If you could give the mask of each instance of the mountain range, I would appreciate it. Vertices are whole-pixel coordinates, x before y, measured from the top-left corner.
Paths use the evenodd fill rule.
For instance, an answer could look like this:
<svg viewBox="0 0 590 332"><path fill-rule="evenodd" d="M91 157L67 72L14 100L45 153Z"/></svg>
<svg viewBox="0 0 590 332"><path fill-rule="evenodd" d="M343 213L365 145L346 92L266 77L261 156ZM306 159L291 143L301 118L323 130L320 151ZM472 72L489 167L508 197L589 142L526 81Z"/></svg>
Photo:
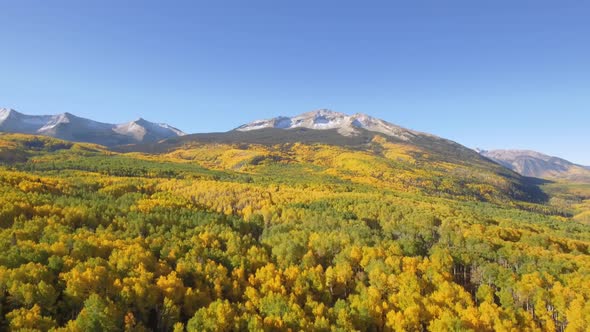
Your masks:
<svg viewBox="0 0 590 332"><path fill-rule="evenodd" d="M407 129L380 119L361 113L350 115L325 109L321 109L291 117L280 116L272 119L258 120L240 126L227 132L215 133L202 133L186 135L169 139L155 144L149 144L130 146L123 150L142 150L148 152L170 151L192 142L211 143L243 143L269 145L291 143L322 143L341 146L364 148L378 135L387 137L389 141L419 148L421 151L435 154L442 159L449 158L455 160L466 160L482 162L483 158L475 151L453 141L430 134Z"/></svg>
<svg viewBox="0 0 590 332"><path fill-rule="evenodd" d="M349 115L328 110L319 110L292 117L282 116L270 119L256 121L240 126L234 130L245 132L273 128L291 130L301 128L317 130L335 130L343 136L360 136L362 130L379 133L408 142L415 142L420 139L423 143L425 140L436 141L444 140L433 135L410 130L370 116L360 113ZM568 180L586 182L590 182L590 167L578 165L563 159L528 150L493 150L489 151L476 149L481 155L499 164L524 176L557 180Z"/></svg>
<svg viewBox="0 0 590 332"><path fill-rule="evenodd" d="M141 143L106 147L98 144L74 143L47 136L0 133L0 278L3 288L0 325L12 330L28 327L50 330L62 323L65 329L113 331L120 330L186 330L191 331L244 330L449 331L542 330L551 317L573 321L582 317L585 298L573 296L589 288L587 274L590 269L590 186L546 181L522 176L473 150L450 140L413 131L361 114L349 115L321 110L290 118L263 120L223 133L183 135L152 142L144 135L130 138ZM94 139L81 134L95 123L66 114L32 121L30 117L9 114L2 121L34 133L63 134L65 128L75 132L78 139ZM141 132L133 127L150 128L140 121L126 125L97 125L102 135ZM97 326L96 320L113 322ZM56 122L59 131L50 130Z"/></svg>
<svg viewBox="0 0 590 332"><path fill-rule="evenodd" d="M153 123L141 118L127 123L119 124L112 124L99 122L79 117L69 113L65 113L54 115L27 115L11 109L1 108L0 113L0 132L31 134L49 136L71 141L94 143L109 146L152 142L156 142L167 138L185 135L182 131L167 124Z"/></svg>
<svg viewBox="0 0 590 332"><path fill-rule="evenodd" d="M150 122L141 118L127 123L119 124L103 123L79 117L69 113L53 115L26 115L11 109L1 108L0 113L0 132L19 133L49 136L71 141L95 143L127 151L161 152L175 149L190 142L277 144L294 142L313 143L323 143L347 146L360 146L368 143L378 134L384 135L393 141L418 147L422 151L436 154L442 159L467 160L481 164L479 155L523 176L559 180L590 182L590 167L578 165L563 159L528 150L472 150L457 143L437 136L404 128L380 119L361 113L350 115L325 109L313 111L290 117L283 116L250 122L227 132L217 133L186 134L180 130L167 124Z"/></svg>

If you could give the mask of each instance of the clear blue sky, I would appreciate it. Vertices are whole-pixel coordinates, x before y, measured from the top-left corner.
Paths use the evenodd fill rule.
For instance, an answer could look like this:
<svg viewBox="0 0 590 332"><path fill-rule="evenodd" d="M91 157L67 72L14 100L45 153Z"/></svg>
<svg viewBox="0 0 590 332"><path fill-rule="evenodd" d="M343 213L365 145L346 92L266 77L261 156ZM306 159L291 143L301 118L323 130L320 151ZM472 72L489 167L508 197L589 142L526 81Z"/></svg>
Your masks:
<svg viewBox="0 0 590 332"><path fill-rule="evenodd" d="M348 1L51 1L0 1L1 24L0 35L0 105L31 114L68 112L106 122L125 122L140 116L152 121L169 123L187 132L225 131L254 119L296 114L324 107L346 113L363 112L404 126L450 138L470 147L495 148L530 148L590 166L590 3L586 1Z"/></svg>

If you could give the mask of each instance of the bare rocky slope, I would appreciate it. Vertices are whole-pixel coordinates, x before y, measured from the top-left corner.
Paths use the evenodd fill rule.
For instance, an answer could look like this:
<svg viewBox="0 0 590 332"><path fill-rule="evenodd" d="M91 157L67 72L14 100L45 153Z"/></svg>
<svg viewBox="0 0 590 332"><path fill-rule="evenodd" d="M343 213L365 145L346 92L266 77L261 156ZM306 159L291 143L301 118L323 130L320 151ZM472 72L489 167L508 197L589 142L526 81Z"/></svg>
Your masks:
<svg viewBox="0 0 590 332"><path fill-rule="evenodd" d="M561 158L546 155L535 151L525 150L490 150L492 151L479 150L480 154L522 175L532 177L556 180L566 180L578 182L586 182L590 183L590 168L586 166L581 166Z"/></svg>

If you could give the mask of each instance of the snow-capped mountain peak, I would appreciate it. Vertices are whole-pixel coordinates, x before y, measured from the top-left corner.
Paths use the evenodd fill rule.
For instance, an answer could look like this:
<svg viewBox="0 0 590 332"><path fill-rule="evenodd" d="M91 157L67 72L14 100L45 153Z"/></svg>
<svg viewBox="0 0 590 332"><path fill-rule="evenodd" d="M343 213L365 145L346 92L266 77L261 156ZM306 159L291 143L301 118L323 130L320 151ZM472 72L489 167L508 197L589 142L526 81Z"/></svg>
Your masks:
<svg viewBox="0 0 590 332"><path fill-rule="evenodd" d="M270 128L286 129L305 128L319 130L335 129L341 134L345 136L354 136L359 134L359 129L363 129L380 133L400 139L405 140L409 140L418 135L426 135L393 124L377 118L372 117L362 113L358 113L350 115L326 109L321 109L304 113L291 117L280 116L275 118L263 120L258 120L234 129L238 131L249 131Z"/></svg>
<svg viewBox="0 0 590 332"><path fill-rule="evenodd" d="M185 135L185 133L174 127L161 123L153 123L141 118L131 122L122 124L112 124L99 122L79 117L68 112L55 115L26 115L8 108L0 108L0 131L18 133L44 135L74 141L97 143L110 146L115 145L148 142L153 142L172 137Z"/></svg>
<svg viewBox="0 0 590 332"><path fill-rule="evenodd" d="M38 132L43 132L49 130L50 130L61 124L65 124L70 123L70 116L72 116L68 113L63 113L61 114L55 115L50 117L50 121L46 122L39 130L38 128Z"/></svg>
<svg viewBox="0 0 590 332"><path fill-rule="evenodd" d="M0 108L0 122L4 121L7 118L14 112L15 112L14 110L6 108Z"/></svg>
<svg viewBox="0 0 590 332"><path fill-rule="evenodd" d="M163 123L154 123L146 120L140 117L137 120L122 124L115 125L114 131L123 135L131 136L138 140L144 140L147 138L151 140L160 140L156 137L164 137L164 138L176 136L182 136L187 135L179 129Z"/></svg>

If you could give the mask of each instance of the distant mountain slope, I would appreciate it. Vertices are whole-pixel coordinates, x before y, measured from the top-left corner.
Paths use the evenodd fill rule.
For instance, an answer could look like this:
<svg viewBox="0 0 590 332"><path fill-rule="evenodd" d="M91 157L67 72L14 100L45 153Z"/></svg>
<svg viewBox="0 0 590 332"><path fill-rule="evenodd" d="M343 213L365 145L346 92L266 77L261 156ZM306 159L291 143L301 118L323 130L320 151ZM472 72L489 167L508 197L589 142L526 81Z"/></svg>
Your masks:
<svg viewBox="0 0 590 332"><path fill-rule="evenodd" d="M496 150L488 151L480 150L480 154L495 161L508 168L513 170L518 173L525 176L550 179L559 179L582 182L590 182L590 168L586 166L582 166L560 158L546 155L538 152L527 150Z"/></svg>
<svg viewBox="0 0 590 332"><path fill-rule="evenodd" d="M79 117L69 113L54 115L42 115L38 116L23 114L11 109L1 108L0 113L0 131L4 132L43 135L73 141L94 143L109 146L128 144L154 142L164 139L184 135L182 131L168 125L153 123L142 119L122 124L113 124L103 123Z"/></svg>
<svg viewBox="0 0 590 332"><path fill-rule="evenodd" d="M383 120L361 113L350 115L325 109L321 109L291 117L282 116L265 120L259 120L240 126L232 131L226 133L189 135L180 139L183 141L202 139L227 142L247 142L261 144L271 144L281 142L288 142L327 143L335 145L355 146L363 149L363 144L369 142L377 135L382 134L392 142L417 147L427 156L459 164L478 165L488 167L489 162L475 151L456 142L427 133L411 130Z"/></svg>
<svg viewBox="0 0 590 332"><path fill-rule="evenodd" d="M359 128L374 132L377 132L406 141L421 135L428 135L428 134L416 132L376 118L360 113L350 115L325 109L321 109L314 111L305 113L292 117L286 117L282 116L265 120L258 120L241 126L235 129L237 131L247 131L258 130L268 128L287 129L304 128L318 130L325 130L334 129L344 136L355 136L360 134Z"/></svg>
<svg viewBox="0 0 590 332"><path fill-rule="evenodd" d="M156 144L132 146L124 150L137 149L147 152L164 152L178 148L185 144L193 142L212 143L242 143L270 145L292 143L320 143L364 149L373 139L377 135L385 136L392 142L418 147L424 152L434 154L440 159L450 159L458 162L479 163L490 164L475 151L455 142L430 134L407 129L385 121L360 113L349 116L345 114L324 109L322 109L290 117L282 116L266 120L258 120L238 127L231 131L219 133L201 133L172 138Z"/></svg>
<svg viewBox="0 0 590 332"><path fill-rule="evenodd" d="M514 199L536 201L543 201L546 197L534 183L512 171L480 155L475 151L455 142L433 135L407 129L385 121L362 114L351 115L325 110L320 110L291 117L281 117L249 123L227 132L194 134L171 138L155 143L141 144L117 147L116 151L125 152L136 151L166 155L210 167L255 172L267 169L275 171L284 167L306 167L317 168L326 174L337 175L347 179L405 191L418 190L433 195L499 201Z"/></svg>

